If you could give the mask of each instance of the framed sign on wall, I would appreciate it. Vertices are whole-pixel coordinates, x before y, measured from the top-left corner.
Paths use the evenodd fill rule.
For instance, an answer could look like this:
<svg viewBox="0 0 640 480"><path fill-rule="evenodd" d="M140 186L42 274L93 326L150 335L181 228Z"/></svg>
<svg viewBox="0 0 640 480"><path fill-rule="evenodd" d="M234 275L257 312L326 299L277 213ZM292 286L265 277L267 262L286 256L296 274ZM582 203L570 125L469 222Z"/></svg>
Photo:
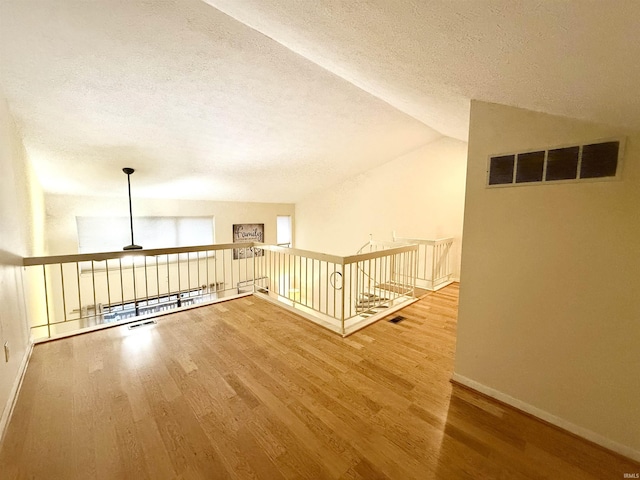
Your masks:
<svg viewBox="0 0 640 480"><path fill-rule="evenodd" d="M264 243L264 224L233 224L233 243L256 242ZM263 256L265 252L261 249L250 247L248 248L242 248L234 249L233 254L233 260L248 258L251 258L255 256Z"/></svg>

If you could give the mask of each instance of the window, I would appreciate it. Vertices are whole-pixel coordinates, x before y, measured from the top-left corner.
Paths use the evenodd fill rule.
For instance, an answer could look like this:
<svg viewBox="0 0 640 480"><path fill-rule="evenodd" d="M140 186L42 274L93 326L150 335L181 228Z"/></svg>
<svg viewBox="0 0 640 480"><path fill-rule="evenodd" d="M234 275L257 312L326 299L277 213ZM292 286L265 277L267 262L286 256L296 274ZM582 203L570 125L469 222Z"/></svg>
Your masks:
<svg viewBox="0 0 640 480"><path fill-rule="evenodd" d="M276 243L281 246L292 247L292 237L291 220L291 216L277 216L277 226L276 224L277 239Z"/></svg>
<svg viewBox="0 0 640 480"><path fill-rule="evenodd" d="M214 244L214 217L133 217L135 243L147 249L208 245ZM78 253L89 253L119 251L126 245L131 244L129 217L76 217L78 236Z"/></svg>
<svg viewBox="0 0 640 480"><path fill-rule="evenodd" d="M535 184L574 181L587 181L595 179L614 179L619 177L624 140L616 140L527 152L490 156L487 172L487 186L511 186L519 184Z"/></svg>

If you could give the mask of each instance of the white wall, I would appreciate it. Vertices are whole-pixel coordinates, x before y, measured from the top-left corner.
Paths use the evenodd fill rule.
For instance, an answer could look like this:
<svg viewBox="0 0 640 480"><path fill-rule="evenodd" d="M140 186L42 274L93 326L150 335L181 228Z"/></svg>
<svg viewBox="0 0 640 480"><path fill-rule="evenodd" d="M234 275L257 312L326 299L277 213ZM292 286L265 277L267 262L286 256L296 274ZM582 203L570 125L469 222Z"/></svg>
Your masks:
<svg viewBox="0 0 640 480"><path fill-rule="evenodd" d="M21 366L29 348L29 334L27 326L26 307L22 273L22 257L43 253L41 238L44 210L41 190L33 174L13 119L4 97L0 93L0 436L7 419L11 398ZM3 346L6 341L10 349L9 362L5 362L5 358Z"/></svg>
<svg viewBox="0 0 640 480"><path fill-rule="evenodd" d="M294 204L247 203L133 198L134 232L135 238L135 216L215 216L215 243L232 243L232 225L240 223L265 223L265 243L276 243L276 215L294 215ZM47 215L46 226L47 243L49 254L54 255L74 254L78 252L76 216L128 216L129 211L126 189L126 178L123 173L123 194L122 198L72 196L47 194L45 198ZM135 190L135 177L132 177L132 190Z"/></svg>
<svg viewBox="0 0 640 480"><path fill-rule="evenodd" d="M132 268L124 267L122 282L118 276L118 269L112 270L108 288L103 264L98 265L95 280L87 273L81 274L81 287L77 285L75 266L71 264L65 266L65 283L61 283L58 267L49 270L47 278L49 294L49 314L51 323L65 319L65 323L52 326L50 332L44 327L32 329L36 338L64 333L87 325L76 320L80 306L84 307L126 300L134 298ZM215 218L215 243L232 243L232 225L240 223L263 223L265 227L265 243L276 243L276 220L278 215L294 216L294 206L290 204L223 202L133 198L134 226L136 216L210 216ZM71 196L46 194L46 233L48 253L52 255L78 254L77 216L115 217L128 215L128 201L126 195L122 198ZM224 284L224 288L232 290L232 283L245 279L247 264L239 260L233 262L229 251L225 258L221 253L217 262L211 263L212 258L197 260L192 258L188 265L183 258L180 271L175 262L165 268L164 263L160 275L156 275L154 264L149 265L148 273L152 281L146 283L146 277L142 268L136 270L138 294L153 296L159 293L175 292L179 288L196 287L205 284L205 273L211 269L210 283L215 278ZM27 277L33 290L38 287L37 298L44 299L41 269L30 269ZM31 326L46 324L46 311L29 312ZM121 250L123 245L116 245L112 250ZM161 277L163 281L156 284L153 280ZM218 293L225 296L229 291ZM61 295L64 286L65 296ZM227 278L221 274L226 271Z"/></svg>
<svg viewBox="0 0 640 480"><path fill-rule="evenodd" d="M482 102L472 102L458 334L455 370L456 378L622 453L640 458L640 243L640 133ZM488 155L579 143L627 134L622 181L520 186L511 188L485 188Z"/></svg>
<svg viewBox="0 0 640 480"><path fill-rule="evenodd" d="M391 240L393 230L399 236L415 238L428 238L455 237L456 276L458 276L459 248L462 230L467 143L444 137L376 168L363 173L329 189L311 194L304 200L296 204L296 247L340 255L352 255L369 240L369 233L376 240Z"/></svg>

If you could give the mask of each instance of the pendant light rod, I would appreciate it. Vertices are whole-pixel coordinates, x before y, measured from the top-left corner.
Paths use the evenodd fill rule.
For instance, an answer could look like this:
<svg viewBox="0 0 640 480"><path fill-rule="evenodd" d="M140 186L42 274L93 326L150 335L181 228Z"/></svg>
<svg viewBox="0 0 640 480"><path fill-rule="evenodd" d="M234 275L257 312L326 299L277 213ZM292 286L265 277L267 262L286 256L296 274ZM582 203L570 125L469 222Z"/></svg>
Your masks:
<svg viewBox="0 0 640 480"><path fill-rule="evenodd" d="M123 247L123 250L137 250L142 249L142 246L136 245L134 242L133 221L132 210L131 187L130 182L130 175L134 173L135 170L133 168L125 167L122 171L127 175L128 191L129 208L130 220L130 224L131 244L127 246Z"/></svg>

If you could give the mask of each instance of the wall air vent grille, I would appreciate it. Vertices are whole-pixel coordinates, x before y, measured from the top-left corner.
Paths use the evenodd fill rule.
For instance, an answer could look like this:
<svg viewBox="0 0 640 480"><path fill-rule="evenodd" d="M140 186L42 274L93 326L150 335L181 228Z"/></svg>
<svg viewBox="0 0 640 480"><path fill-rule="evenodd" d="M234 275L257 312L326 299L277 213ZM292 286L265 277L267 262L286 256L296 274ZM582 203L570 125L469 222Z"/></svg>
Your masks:
<svg viewBox="0 0 640 480"><path fill-rule="evenodd" d="M570 182L613 180L620 178L624 142L622 138L585 144L490 156L487 171L487 187L495 187Z"/></svg>
<svg viewBox="0 0 640 480"><path fill-rule="evenodd" d="M157 320L147 320L145 321L128 325L128 329L131 330L146 326L157 324Z"/></svg>

